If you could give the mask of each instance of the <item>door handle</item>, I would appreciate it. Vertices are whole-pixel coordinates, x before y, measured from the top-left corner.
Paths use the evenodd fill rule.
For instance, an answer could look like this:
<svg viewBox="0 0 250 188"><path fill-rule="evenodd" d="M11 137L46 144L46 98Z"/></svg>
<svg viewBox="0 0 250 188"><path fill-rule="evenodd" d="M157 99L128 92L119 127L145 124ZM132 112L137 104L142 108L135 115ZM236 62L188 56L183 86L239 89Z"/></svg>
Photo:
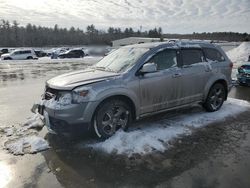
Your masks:
<svg viewBox="0 0 250 188"><path fill-rule="evenodd" d="M177 78L182 76L182 74L180 73L175 73L171 76L174 78Z"/></svg>
<svg viewBox="0 0 250 188"><path fill-rule="evenodd" d="M205 71L207 72L211 72L212 70L212 66L210 64L205 66Z"/></svg>

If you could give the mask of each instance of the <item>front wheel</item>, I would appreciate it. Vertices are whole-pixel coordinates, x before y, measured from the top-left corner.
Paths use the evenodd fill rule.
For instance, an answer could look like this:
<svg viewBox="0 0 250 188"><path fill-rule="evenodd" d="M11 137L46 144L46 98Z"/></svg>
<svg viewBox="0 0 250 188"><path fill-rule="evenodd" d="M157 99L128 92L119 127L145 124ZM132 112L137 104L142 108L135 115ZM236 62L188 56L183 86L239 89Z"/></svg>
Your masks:
<svg viewBox="0 0 250 188"><path fill-rule="evenodd" d="M207 111L212 112L219 110L223 104L225 100L226 96L226 91L224 86L220 83L216 83L211 87L206 100L203 106Z"/></svg>
<svg viewBox="0 0 250 188"><path fill-rule="evenodd" d="M94 127L96 135L100 138L105 139L109 138L110 137L115 134L115 132L119 129L127 130L129 124L131 120L131 113L130 106L125 102L119 99L110 99L112 100L105 101L97 110L94 119Z"/></svg>

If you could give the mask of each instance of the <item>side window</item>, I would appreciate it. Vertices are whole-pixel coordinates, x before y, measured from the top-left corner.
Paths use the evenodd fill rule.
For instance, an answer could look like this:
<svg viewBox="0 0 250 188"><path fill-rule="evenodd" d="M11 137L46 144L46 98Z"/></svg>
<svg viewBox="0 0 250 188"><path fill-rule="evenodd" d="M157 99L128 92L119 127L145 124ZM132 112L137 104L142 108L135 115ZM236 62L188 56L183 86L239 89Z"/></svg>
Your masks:
<svg viewBox="0 0 250 188"><path fill-rule="evenodd" d="M15 53L14 51L14 55L19 55L20 53L20 51L16 51Z"/></svg>
<svg viewBox="0 0 250 188"><path fill-rule="evenodd" d="M183 65L191 65L196 63L203 62L203 54L201 50L199 49L184 49L180 50L182 51L182 57Z"/></svg>
<svg viewBox="0 0 250 188"><path fill-rule="evenodd" d="M29 50L27 50L22 52L25 54L28 54L32 52Z"/></svg>
<svg viewBox="0 0 250 188"><path fill-rule="evenodd" d="M151 62L157 64L157 70L162 70L177 66L177 57L176 50L165 50L163 51L162 51L158 53L154 56L151 58L149 62Z"/></svg>
<svg viewBox="0 0 250 188"><path fill-rule="evenodd" d="M216 61L220 62L225 61L225 59L223 55L217 50L212 48L205 48L204 49L203 48L205 55L208 60Z"/></svg>
<svg viewBox="0 0 250 188"><path fill-rule="evenodd" d="M25 52L27 51L21 51L18 53L23 54L27 53Z"/></svg>

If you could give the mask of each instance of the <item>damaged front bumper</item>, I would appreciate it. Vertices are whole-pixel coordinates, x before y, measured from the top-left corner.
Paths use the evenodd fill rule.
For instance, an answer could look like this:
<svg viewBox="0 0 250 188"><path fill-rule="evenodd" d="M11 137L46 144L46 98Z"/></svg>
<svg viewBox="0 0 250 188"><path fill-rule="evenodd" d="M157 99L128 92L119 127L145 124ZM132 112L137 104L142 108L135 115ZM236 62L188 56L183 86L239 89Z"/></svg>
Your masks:
<svg viewBox="0 0 250 188"><path fill-rule="evenodd" d="M80 132L90 130L92 118L93 115L95 110L98 103L96 102L89 102L77 104L72 104L58 107L57 105L53 106L49 105L48 101L44 100L43 99L40 103L34 104L31 110L32 112L37 113L43 115L45 120L45 124L49 132L54 134L56 133L61 134L59 133L63 133Z"/></svg>
<svg viewBox="0 0 250 188"><path fill-rule="evenodd" d="M44 112L44 107L43 102L41 103L37 103L33 104L32 109L31 107L31 112L33 113L37 113L41 114L44 118L44 124L45 124L47 128L49 133L54 134L58 134L50 128L51 126L48 113L45 110Z"/></svg>

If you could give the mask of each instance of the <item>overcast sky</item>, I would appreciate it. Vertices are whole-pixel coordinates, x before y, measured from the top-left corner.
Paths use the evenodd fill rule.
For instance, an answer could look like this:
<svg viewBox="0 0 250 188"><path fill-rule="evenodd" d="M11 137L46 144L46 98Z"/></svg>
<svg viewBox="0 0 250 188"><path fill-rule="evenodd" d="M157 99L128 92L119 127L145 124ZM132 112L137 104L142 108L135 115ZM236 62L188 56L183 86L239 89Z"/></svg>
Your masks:
<svg viewBox="0 0 250 188"><path fill-rule="evenodd" d="M106 29L110 26L117 27L131 27L137 30L141 25L143 30L161 26L164 33L185 33L200 32L223 31L246 32L250 33L250 0L0 0L0 19L16 20L23 25L30 23L45 26L53 26L57 24L61 27L69 27L73 26L85 29L88 24L93 24L99 29Z"/></svg>

